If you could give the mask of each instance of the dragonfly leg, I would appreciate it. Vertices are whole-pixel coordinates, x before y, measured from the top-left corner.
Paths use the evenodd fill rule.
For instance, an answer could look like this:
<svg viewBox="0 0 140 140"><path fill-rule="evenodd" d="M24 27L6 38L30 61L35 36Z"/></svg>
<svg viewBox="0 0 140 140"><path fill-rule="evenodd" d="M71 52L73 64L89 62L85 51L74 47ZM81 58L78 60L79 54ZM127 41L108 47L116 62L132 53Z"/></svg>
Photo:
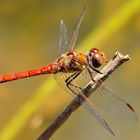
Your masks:
<svg viewBox="0 0 140 140"><path fill-rule="evenodd" d="M90 66L91 69L96 72L100 74L104 74L103 73L96 69Z"/></svg>
<svg viewBox="0 0 140 140"><path fill-rule="evenodd" d="M81 72L82 71L78 72L75 72L66 79L65 82L68 84L72 82L70 81L73 81Z"/></svg>
<svg viewBox="0 0 140 140"><path fill-rule="evenodd" d="M95 82L96 82L93 77L92 74L92 73L88 67L87 66L87 70L92 81Z"/></svg>
<svg viewBox="0 0 140 140"><path fill-rule="evenodd" d="M66 84L66 85L70 90L76 94L78 94L69 86L72 86L76 88L79 88L82 92L82 88L81 88L78 86L72 84L71 82L79 75L80 75L81 71L77 72L74 73L65 80Z"/></svg>
<svg viewBox="0 0 140 140"><path fill-rule="evenodd" d="M70 83L79 75L80 75L81 72L76 72L74 73L65 80L67 88L71 91L73 91L71 92L78 96L80 96L80 98L77 98L77 100L80 104L84 101L82 100L85 100L85 98L83 94L80 94L80 92L83 92L83 89L77 85L75 84ZM74 87L75 89L76 90L73 89ZM72 89L72 87L73 87L73 88ZM80 91L79 92L79 90L80 90Z"/></svg>

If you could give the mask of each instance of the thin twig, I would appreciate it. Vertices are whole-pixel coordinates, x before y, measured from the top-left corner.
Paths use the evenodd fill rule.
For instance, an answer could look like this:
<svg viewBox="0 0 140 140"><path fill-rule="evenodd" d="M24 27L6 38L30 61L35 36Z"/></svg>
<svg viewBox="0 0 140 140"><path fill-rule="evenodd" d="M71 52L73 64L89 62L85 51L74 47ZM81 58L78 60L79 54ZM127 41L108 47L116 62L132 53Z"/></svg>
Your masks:
<svg viewBox="0 0 140 140"><path fill-rule="evenodd" d="M125 56L118 52L116 52L114 56L105 67L101 70L102 74L99 74L99 73L95 75L94 79L96 82L96 84L91 81L84 87L83 92L87 98L88 97L98 88L99 88L102 83L101 81L105 81L111 74L114 70L115 70L122 64L130 59L128 55L125 55ZM84 102L84 98L81 96L76 96L73 101L64 109L50 125L40 136L37 140L48 140L61 125L66 121L75 110L79 108L80 105Z"/></svg>

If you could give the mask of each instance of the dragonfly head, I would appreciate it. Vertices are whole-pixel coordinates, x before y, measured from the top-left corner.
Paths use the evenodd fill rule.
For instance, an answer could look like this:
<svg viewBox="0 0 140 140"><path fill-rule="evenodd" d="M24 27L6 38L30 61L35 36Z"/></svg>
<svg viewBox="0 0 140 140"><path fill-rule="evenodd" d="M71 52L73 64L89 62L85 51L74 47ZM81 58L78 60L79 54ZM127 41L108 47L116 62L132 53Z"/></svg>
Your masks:
<svg viewBox="0 0 140 140"><path fill-rule="evenodd" d="M100 67L105 61L106 58L104 52L102 52L102 51L95 48L91 48L88 53L87 56L89 64L90 65L96 68Z"/></svg>

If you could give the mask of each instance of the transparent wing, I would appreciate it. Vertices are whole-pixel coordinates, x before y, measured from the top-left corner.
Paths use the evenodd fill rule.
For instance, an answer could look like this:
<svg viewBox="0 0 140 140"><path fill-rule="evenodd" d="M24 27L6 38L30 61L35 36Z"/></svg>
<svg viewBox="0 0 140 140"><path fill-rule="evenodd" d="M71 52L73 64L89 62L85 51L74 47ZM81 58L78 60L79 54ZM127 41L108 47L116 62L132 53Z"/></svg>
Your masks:
<svg viewBox="0 0 140 140"><path fill-rule="evenodd" d="M114 91L104 83L101 84L103 84L102 87L97 90L97 92L96 92L91 96L92 100L97 108L101 111L103 115L108 114L114 115L116 117L121 118L125 120L135 121L137 120L137 116L133 107L129 103L124 101L124 100L114 93Z"/></svg>
<svg viewBox="0 0 140 140"><path fill-rule="evenodd" d="M106 117L107 117L108 114L114 115L115 118L123 118L126 120L131 121L135 121L137 120L137 116L135 112L133 107L127 102L126 102L113 92L113 90L109 88L106 84L102 82L102 86L95 92L94 92L90 98L92 98L92 101L85 97L86 96L82 93L81 88L83 89L91 79L89 75L85 69L84 71L70 83L72 84L71 89L75 92L71 92L71 90L69 90L66 84L65 79L66 79L73 74L69 73L70 74L63 73L59 74L61 73L55 75L56 79L60 86L66 90L66 91L72 95L78 95L82 96L85 100L85 104L87 105L88 110L90 110L90 111L101 124L101 125L114 135L114 134L110 127L107 123L102 116L102 115ZM95 73L92 74L95 75Z"/></svg>
<svg viewBox="0 0 140 140"><path fill-rule="evenodd" d="M58 56L59 56L66 52L67 44L67 28L63 20L61 20L60 23L60 36L59 45L59 49Z"/></svg>
<svg viewBox="0 0 140 140"><path fill-rule="evenodd" d="M56 81L59 85L61 87L70 94L75 97L75 94L70 90L68 88L66 84L65 80L73 74L74 73L64 73L60 72L56 74L54 74L54 77ZM77 78L73 80L72 84L75 85L77 82L78 84L78 86L82 88L84 88L85 85L90 81L90 77L88 76L86 71L83 71ZM82 91L78 88L74 86L72 88L74 92L78 92L78 93ZM83 79L85 80L82 80Z"/></svg>
<svg viewBox="0 0 140 140"><path fill-rule="evenodd" d="M93 93L91 97L90 97L96 107L104 116L109 115L114 115L115 118L120 118L124 120L131 121L129 120L134 121L138 120L137 119L137 116L134 109L130 103L126 102L113 91L108 85L101 81L102 83L102 85L98 88L96 92ZM92 76L94 77L96 74L96 72L92 70L89 71L92 71Z"/></svg>
<svg viewBox="0 0 140 140"><path fill-rule="evenodd" d="M67 28L63 20L61 20L60 25L60 36L59 47L59 51L58 56L59 56L71 49L73 50L75 45L75 43L77 39L77 37L81 23L83 19L83 17L85 13L87 7L85 5L84 7L80 15L80 16L77 21L73 29L71 34L70 35L68 39L67 36Z"/></svg>
<svg viewBox="0 0 140 140"><path fill-rule="evenodd" d="M78 19L74 27L72 32L68 41L68 48L72 50L74 49L75 43L77 39L78 34L80 26L84 16L85 12L87 8L86 4L85 6L84 6L79 18Z"/></svg>
<svg viewBox="0 0 140 140"><path fill-rule="evenodd" d="M111 128L105 120L101 114L97 111L95 107L88 98L85 97L85 102L87 106L91 112L95 117L98 122L100 122L101 125L106 129L113 135L115 135ZM83 93L82 96L84 96Z"/></svg>
<svg viewBox="0 0 140 140"><path fill-rule="evenodd" d="M71 82L71 86L70 88L75 92L73 92L70 90L68 88L65 81L70 75L71 77L71 74L69 73L59 73L55 75L54 75L56 80L60 86L70 93L72 95L76 95L80 96L79 95L83 97L85 101L85 103L87 106L87 107L94 116L100 123L101 125L111 133L114 135L114 134L111 128L107 123L99 112L98 113L95 107L92 103L82 92L81 88L86 85L87 82L84 81L86 80L88 81L89 79L86 74L86 71L83 71L85 72L81 72L83 73L79 75L81 76L79 76ZM83 76L85 80L81 82L79 81L79 77L82 76Z"/></svg>

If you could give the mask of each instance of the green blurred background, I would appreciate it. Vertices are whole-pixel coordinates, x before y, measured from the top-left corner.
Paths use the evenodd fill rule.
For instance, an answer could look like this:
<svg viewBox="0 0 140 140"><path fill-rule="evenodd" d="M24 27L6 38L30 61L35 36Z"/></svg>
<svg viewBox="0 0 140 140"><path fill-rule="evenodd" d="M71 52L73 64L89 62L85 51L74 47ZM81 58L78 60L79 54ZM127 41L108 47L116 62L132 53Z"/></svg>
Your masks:
<svg viewBox="0 0 140 140"><path fill-rule="evenodd" d="M140 77L139 75L140 69L140 1L138 0L85 0L70 0L72 1L64 0L56 1L58 0L24 0L18 1L10 0L4 1L0 0L0 74L22 71L37 68L53 62L57 55L59 39L59 28L60 20L63 19L68 27L68 31L70 32L77 19L82 8L85 3L89 6L81 26L77 42L78 47L76 49L88 50L91 47L101 48L106 54L108 60L112 57L117 50L125 54L129 54L132 59L116 71L113 74L107 81L108 85L120 96L130 102L136 110L138 117L140 113L139 106L140 92ZM0 85L0 140L35 140L44 129L48 127L49 123L66 107L73 98L57 85L52 76L45 75L27 79L6 83ZM108 116L107 120L111 122L112 129L115 131L116 136L114 137L103 128L100 125L90 114L81 107L70 118L51 138L53 140L86 140L94 140L92 139L101 140L103 139L108 140L126 140L140 140L140 123L122 120L117 117ZM118 23L118 18L122 19Z"/></svg>

